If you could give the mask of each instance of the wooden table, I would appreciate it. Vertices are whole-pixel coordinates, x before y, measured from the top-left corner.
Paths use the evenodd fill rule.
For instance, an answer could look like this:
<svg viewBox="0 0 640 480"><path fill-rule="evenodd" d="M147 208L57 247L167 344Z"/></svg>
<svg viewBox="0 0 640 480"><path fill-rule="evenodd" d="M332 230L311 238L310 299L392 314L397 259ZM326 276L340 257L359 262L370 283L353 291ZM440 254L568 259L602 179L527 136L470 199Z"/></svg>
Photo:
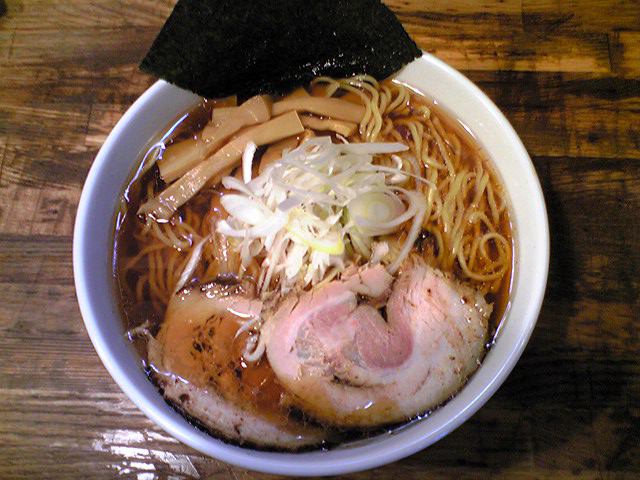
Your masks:
<svg viewBox="0 0 640 480"><path fill-rule="evenodd" d="M396 478L640 478L640 5L639 1L557 0L447 1L388 0L420 47L439 56L478 83L506 114L526 144L543 185L551 223L552 259L546 300L536 330L520 362L499 392L467 423L435 445L396 464L344 478L363 479ZM9 0L7 14L0 19L0 408L0 478L173 478L258 479L275 477L248 472L205 457L161 432L121 393L100 362L83 327L74 293L71 254L73 220L84 178L104 138L131 103L155 80L139 72L136 66L171 9L172 0Z"/></svg>

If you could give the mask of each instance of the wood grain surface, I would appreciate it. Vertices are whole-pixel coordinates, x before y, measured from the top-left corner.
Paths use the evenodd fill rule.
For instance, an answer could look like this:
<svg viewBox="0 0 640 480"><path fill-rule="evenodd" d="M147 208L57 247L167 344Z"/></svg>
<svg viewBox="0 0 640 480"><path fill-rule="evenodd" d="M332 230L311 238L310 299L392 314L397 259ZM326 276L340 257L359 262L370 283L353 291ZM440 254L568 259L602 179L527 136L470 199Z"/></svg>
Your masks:
<svg viewBox="0 0 640 480"><path fill-rule="evenodd" d="M640 4L637 0L604 1L600 0L387 0L419 45L456 67L478 84L507 115L529 150L543 186L551 224L552 258L547 294L538 325L520 362L498 393L464 425L432 447L394 464L342 478L350 479L497 478L520 479L579 478L640 479ZM148 420L119 390L100 362L85 331L75 299L71 255L73 221L84 178L99 147L124 111L155 79L138 72L137 65L174 4L168 0L8 0L0 28L0 478L131 478L272 479L277 477L240 470L204 456L173 439Z"/></svg>

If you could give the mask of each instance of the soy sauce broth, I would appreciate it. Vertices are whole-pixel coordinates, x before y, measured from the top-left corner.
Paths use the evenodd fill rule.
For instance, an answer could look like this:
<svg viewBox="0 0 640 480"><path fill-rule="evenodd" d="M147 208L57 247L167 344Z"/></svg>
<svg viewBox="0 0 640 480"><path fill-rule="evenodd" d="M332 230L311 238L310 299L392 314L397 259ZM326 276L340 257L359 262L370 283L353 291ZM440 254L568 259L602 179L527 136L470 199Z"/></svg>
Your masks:
<svg viewBox="0 0 640 480"><path fill-rule="evenodd" d="M154 192L160 192L165 186L156 167L145 170L141 164L123 194L125 201L119 214L114 236L114 276L118 289L124 328L129 330L148 323L151 334L157 335L164 318L163 308L152 301L148 287L140 288L141 278L149 274L149 263L144 261L132 268L127 264L150 246L140 239L145 225L135 213L146 198L148 188ZM240 346L247 334L236 338L230 322L217 324L220 345L227 345L221 352L228 357L228 362L220 366L220 374L237 395L234 400L250 406L279 422L287 422L292 416L301 417L298 413L286 407L286 393L279 384L265 357L253 366L243 359ZM161 142L165 147L183 139L196 136L210 118L216 102L204 101L180 117L161 133L158 140L145 155L147 159L155 155ZM467 127L451 116L436 102L414 92L411 97L411 103L427 105L447 130L454 131L463 145L465 157L470 164L479 157L494 179L498 177L486 155ZM493 304L487 348L493 343L495 333L508 307L513 264L503 278L498 292L486 294L487 301ZM210 186L189 202L190 212L205 218L209 215L217 197L224 193L220 187ZM327 427L327 442L323 447L348 439L361 438L395 428L395 426L343 432ZM132 336L131 341L139 355L143 366L149 370L146 341L142 338ZM511 243L513 252L512 228L507 214L499 227L500 231ZM179 377L206 387L207 379L200 375L178 372ZM194 350L204 359L209 353L198 352L198 339L194 339ZM184 221L186 217L184 208L178 211L178 217ZM195 283L216 280L211 278L198 278Z"/></svg>

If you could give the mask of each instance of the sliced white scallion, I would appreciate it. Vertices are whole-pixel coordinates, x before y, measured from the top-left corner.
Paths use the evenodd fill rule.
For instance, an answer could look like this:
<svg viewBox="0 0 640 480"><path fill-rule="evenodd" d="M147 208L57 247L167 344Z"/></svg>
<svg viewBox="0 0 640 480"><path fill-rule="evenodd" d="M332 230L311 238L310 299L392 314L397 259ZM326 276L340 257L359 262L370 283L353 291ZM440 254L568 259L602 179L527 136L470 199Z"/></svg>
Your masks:
<svg viewBox="0 0 640 480"><path fill-rule="evenodd" d="M251 182L253 160L255 153L257 149L257 145L253 141L249 141L246 146L242 158L242 167L243 179L245 184Z"/></svg>
<svg viewBox="0 0 640 480"><path fill-rule="evenodd" d="M395 164L395 168L399 171L394 176L393 174L389 180L391 184L400 184L404 183L407 179L407 175L403 172L402 173L403 162L402 158L397 155L393 154L391 157Z"/></svg>
<svg viewBox="0 0 640 480"><path fill-rule="evenodd" d="M401 143L350 143L339 145L341 151L346 153L361 154L368 154L372 155L379 154L386 154L406 151L410 148L406 145Z"/></svg>
<svg viewBox="0 0 640 480"><path fill-rule="evenodd" d="M251 178L251 171L255 150L249 145L243 155L243 182L226 176L222 183L235 193L222 196L222 204L229 214L228 218L217 223L217 232L241 239L239 246L244 264L257 255L263 257L258 284L259 291L263 297L271 294L272 284L282 293L298 285L314 285L322 281L328 272L337 275L343 270L346 261L353 262L353 254L362 261L391 262L390 271L404 260L419 232L426 209L424 195L398 187L410 177L428 184L412 164L393 154L393 166L382 166L375 162L376 155L388 155L406 151L409 147L400 143L332 143L331 137L314 137L292 150L284 151L281 158L268 166L257 177ZM375 237L395 232L411 220L412 228L398 258L389 259L388 248L380 247Z"/></svg>
<svg viewBox="0 0 640 480"><path fill-rule="evenodd" d="M248 320L244 322L241 326L236 332L234 336L234 339L239 337L241 334L254 328L258 325L261 320L261 318L260 317L256 317Z"/></svg>
<svg viewBox="0 0 640 480"><path fill-rule="evenodd" d="M230 190L234 190L239 191L247 195L252 195L252 191L241 181L236 178L237 177L227 176L222 179L222 185L226 188Z"/></svg>
<svg viewBox="0 0 640 480"><path fill-rule="evenodd" d="M387 269L390 274L395 274L400 267L403 261L407 258L421 231L423 222L427 207L426 200L424 196L414 191L407 191L406 193L417 212L413 219L412 225L408 233L402 248L395 260L389 265Z"/></svg>
<svg viewBox="0 0 640 480"><path fill-rule="evenodd" d="M298 274L302 268L305 256L308 250L308 247L302 244L297 243L293 243L288 251L284 265L285 265L285 274L288 279L294 279Z"/></svg>
<svg viewBox="0 0 640 480"><path fill-rule="evenodd" d="M271 211L259 201L244 195L230 194L221 196L221 204L230 215L242 222L252 226L261 225L267 222L273 215Z"/></svg>
<svg viewBox="0 0 640 480"><path fill-rule="evenodd" d="M403 223L411 218L415 212L414 210L409 210L393 191L385 190L378 190L365 193L357 197L348 204L348 210L350 217L360 232L368 236L385 235L393 232L400 228Z"/></svg>
<svg viewBox="0 0 640 480"><path fill-rule="evenodd" d="M192 250L185 266L174 289L174 294L182 289L192 277L202 256L202 252L205 244L210 238L210 234L197 242Z"/></svg>
<svg viewBox="0 0 640 480"><path fill-rule="evenodd" d="M262 334L259 333L252 335L248 338L243 351L242 356L244 360L248 362L253 363L259 360L265 352L266 346L264 339Z"/></svg>

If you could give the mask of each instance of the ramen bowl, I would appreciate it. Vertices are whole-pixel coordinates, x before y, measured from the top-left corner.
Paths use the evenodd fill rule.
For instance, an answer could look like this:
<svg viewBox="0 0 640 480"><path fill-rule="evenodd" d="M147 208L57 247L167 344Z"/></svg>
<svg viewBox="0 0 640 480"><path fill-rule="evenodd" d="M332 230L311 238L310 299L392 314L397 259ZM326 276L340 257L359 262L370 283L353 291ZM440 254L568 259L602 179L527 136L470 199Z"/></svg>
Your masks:
<svg viewBox="0 0 640 480"><path fill-rule="evenodd" d="M512 283L509 303L494 343L480 367L453 398L426 417L394 430L361 440L344 443L330 449L290 453L260 451L227 443L198 429L168 405L142 369L140 359L125 336L114 278L112 260L115 217L121 204L121 195L139 160L162 128L199 102L200 98L163 81L158 81L143 94L122 117L108 137L96 158L86 180L78 209L74 234L73 261L77 297L86 328L97 352L108 371L126 395L156 424L177 439L203 453L237 466L263 472L301 476L341 474L373 468L405 457L429 446L455 429L472 415L493 395L509 374L522 354L537 320L546 285L549 255L548 223L542 192L529 156L513 128L494 104L472 83L458 72L431 55L425 54L401 70L396 78L436 101L454 118L467 127L491 160L509 199L514 243Z"/></svg>

